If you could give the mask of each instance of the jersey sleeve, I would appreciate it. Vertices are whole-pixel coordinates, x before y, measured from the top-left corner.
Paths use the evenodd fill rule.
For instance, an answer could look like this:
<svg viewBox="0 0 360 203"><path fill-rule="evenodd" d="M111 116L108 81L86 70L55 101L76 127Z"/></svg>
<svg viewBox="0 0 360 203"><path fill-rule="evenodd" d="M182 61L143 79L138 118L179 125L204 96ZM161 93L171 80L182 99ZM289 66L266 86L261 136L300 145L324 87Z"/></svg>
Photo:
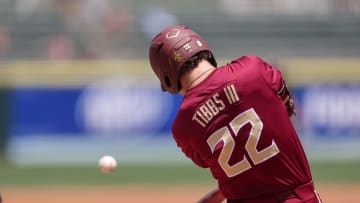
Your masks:
<svg viewBox="0 0 360 203"><path fill-rule="evenodd" d="M289 116L291 116L296 113L295 112L295 107L293 98L288 89L285 81L283 78L281 73L278 69L274 67L257 57L256 59L257 59L259 64L258 66L260 69L261 74L265 81L268 86L280 97L283 102L285 106Z"/></svg>
<svg viewBox="0 0 360 203"><path fill-rule="evenodd" d="M255 57L259 66L258 66L263 77L265 81L271 89L272 89L277 93L283 89L285 85L285 83L281 73L278 69L267 63L260 58L259 57Z"/></svg>
<svg viewBox="0 0 360 203"><path fill-rule="evenodd" d="M173 126L173 137L177 145L186 156L187 157L191 159L194 163L200 167L204 168L208 168L209 167L201 158L199 154L189 141L189 139L185 139L187 135L181 134L181 132L176 130ZM188 136L190 136L189 134Z"/></svg>

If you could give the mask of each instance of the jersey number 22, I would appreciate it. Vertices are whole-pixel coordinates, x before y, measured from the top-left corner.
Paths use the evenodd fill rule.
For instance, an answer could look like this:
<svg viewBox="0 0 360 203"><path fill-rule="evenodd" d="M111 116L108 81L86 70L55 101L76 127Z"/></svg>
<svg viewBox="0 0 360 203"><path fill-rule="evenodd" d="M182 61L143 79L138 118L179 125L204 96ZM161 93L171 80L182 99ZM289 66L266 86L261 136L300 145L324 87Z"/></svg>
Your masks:
<svg viewBox="0 0 360 203"><path fill-rule="evenodd" d="M218 162L221 167L228 177L233 177L251 168L248 158L244 154L243 159L232 165L229 165L229 160L230 160L235 147L236 142L232 136L230 131L232 131L236 137L239 131L245 124L249 123L251 127L248 138L245 145L245 149L249 157L254 165L261 163L273 157L279 153L279 149L273 139L271 145L259 151L257 150L257 146L262 134L263 124L259 117L253 108L250 109L241 113L232 120L229 125L219 129L209 136L207 142L213 154L216 147L222 140L224 143L218 158Z"/></svg>

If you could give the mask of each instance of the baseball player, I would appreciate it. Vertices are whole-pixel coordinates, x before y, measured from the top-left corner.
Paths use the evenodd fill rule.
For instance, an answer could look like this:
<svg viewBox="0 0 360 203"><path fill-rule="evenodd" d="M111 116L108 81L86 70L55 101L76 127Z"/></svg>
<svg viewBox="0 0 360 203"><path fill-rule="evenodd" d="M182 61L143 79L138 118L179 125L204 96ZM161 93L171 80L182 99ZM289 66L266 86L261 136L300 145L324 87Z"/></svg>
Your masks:
<svg viewBox="0 0 360 203"><path fill-rule="evenodd" d="M199 202L204 203L217 203L226 199L228 203L320 203L321 201L315 190L308 162L301 143L289 117L294 114L294 103L280 71L256 56L243 56L234 60L223 66L218 67L213 54L204 39L192 30L185 26L170 26L161 31L151 42L149 53L150 64L154 72L160 81L162 90L175 94L179 93L183 95L183 100L173 124L172 131L174 139L185 155L197 165L204 168L209 168L213 176L218 182L218 188L203 197Z"/></svg>

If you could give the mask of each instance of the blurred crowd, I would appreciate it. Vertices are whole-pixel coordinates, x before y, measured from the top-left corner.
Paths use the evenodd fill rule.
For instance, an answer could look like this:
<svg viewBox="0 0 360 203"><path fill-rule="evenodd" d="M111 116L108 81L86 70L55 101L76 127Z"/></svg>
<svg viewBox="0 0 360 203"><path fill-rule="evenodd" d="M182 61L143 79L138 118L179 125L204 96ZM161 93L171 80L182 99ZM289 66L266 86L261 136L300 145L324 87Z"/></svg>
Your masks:
<svg viewBox="0 0 360 203"><path fill-rule="evenodd" d="M294 0L221 0L219 5L226 12L237 15L253 15L266 14L305 15L320 15L341 14L345 13L350 14L356 14L360 12L360 0Z"/></svg>
<svg viewBox="0 0 360 203"><path fill-rule="evenodd" d="M58 60L83 59L126 58L134 58L139 57L139 50L145 53L144 46L159 30L168 25L181 23L181 15L187 15L190 9L195 13L198 8L192 8L193 1L183 0L184 8L190 8L181 12L176 10L177 4L172 7L172 3L160 0L154 1L96 0L0 0L0 60L27 59ZM284 14L288 15L299 14L332 14L343 13L360 14L360 0L231 0L197 0L198 5L213 6L221 12L233 15L253 15Z"/></svg>
<svg viewBox="0 0 360 203"><path fill-rule="evenodd" d="M126 39L133 29L134 19L132 12L124 5L119 5L115 3L117 1L103 0L22 0L13 1L9 0L8 8L0 11L4 18L8 19L7 26L4 22L0 30L0 52L2 58L41 59L49 59L64 60L78 58L119 57L126 57L132 55L131 50L124 46L128 46ZM4 0L1 4L6 4Z"/></svg>

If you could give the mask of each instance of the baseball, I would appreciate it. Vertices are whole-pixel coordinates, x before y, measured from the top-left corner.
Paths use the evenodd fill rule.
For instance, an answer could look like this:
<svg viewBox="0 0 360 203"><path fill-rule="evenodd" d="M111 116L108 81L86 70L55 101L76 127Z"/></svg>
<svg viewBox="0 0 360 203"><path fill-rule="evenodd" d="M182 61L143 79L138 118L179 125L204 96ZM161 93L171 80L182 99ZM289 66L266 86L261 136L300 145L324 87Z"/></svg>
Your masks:
<svg viewBox="0 0 360 203"><path fill-rule="evenodd" d="M100 158L98 163L100 168L100 170L102 173L106 173L107 174L112 173L115 169L117 165L117 162L112 156L106 155Z"/></svg>

